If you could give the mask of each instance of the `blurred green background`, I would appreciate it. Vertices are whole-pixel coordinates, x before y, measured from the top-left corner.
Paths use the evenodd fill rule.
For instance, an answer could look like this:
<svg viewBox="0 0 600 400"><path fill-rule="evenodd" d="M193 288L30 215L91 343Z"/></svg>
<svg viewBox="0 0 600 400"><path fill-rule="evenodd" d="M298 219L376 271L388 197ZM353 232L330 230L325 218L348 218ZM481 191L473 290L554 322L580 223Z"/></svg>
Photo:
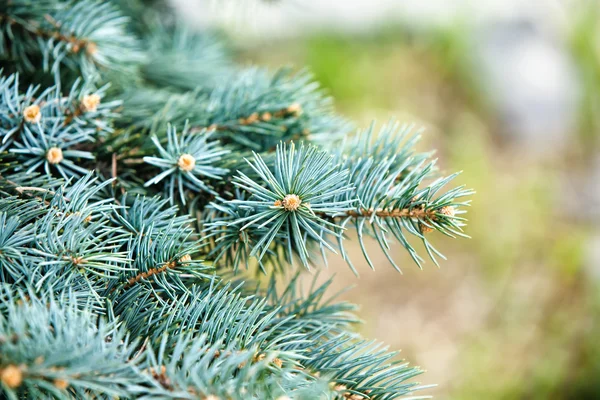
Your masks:
<svg viewBox="0 0 600 400"><path fill-rule="evenodd" d="M291 36L266 34L240 44L240 61L277 66L283 65L307 66L336 101L338 110L364 128L374 119L381 125L391 117L425 127L421 150L435 149L443 172L465 171L457 180L478 191L468 214L470 240L450 240L441 236L432 239L449 259L439 269L430 262L420 271L398 245L395 252L404 267L400 276L381 255L372 272L354 249L361 278L356 278L343 262L332 261L321 278L335 274L335 288L355 287L341 297L361 305L360 316L366 323L359 328L364 335L384 341L394 349L402 349L403 358L428 370L419 380L439 385L427 392L440 399L600 399L600 22L600 10L596 2L579 2L563 9L559 26L548 33L543 24L524 18L484 26L473 24L468 13L444 25L418 26L392 21L356 31L319 27Z"/></svg>

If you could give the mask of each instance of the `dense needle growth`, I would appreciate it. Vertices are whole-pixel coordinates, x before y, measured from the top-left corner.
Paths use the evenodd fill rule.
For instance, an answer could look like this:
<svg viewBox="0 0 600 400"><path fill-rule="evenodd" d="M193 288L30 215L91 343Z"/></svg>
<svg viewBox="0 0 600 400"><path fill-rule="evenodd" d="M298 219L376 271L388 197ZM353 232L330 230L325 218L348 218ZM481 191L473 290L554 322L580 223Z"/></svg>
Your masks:
<svg viewBox="0 0 600 400"><path fill-rule="evenodd" d="M326 284L301 291L299 275L290 271L316 268L337 252L356 271L346 249L358 243L371 267L367 248L379 247L396 270L392 249L403 246L417 264L443 257L429 241L437 235L462 236L463 213L471 191L451 185L455 175L442 176L428 154L416 152L414 128L391 122L379 130L373 126L355 134L349 122L334 113L332 103L307 72L235 67L219 36L183 29L163 3L138 1L2 0L0 10L0 393L7 399L74 398L215 399L391 399L406 395L419 396L423 388L412 379L420 370L396 359L395 353L352 332L354 305L333 301Z"/></svg>

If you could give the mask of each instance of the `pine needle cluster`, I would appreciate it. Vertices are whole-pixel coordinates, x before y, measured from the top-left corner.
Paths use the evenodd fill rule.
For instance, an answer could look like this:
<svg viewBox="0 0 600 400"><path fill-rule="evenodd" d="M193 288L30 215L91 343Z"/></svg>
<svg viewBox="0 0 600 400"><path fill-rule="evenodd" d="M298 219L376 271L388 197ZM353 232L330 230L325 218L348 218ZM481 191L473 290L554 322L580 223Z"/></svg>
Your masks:
<svg viewBox="0 0 600 400"><path fill-rule="evenodd" d="M442 256L430 241L437 234L463 236L464 210L472 191L452 184L456 174L443 176L429 154L414 150L419 136L411 126L391 122L378 131L374 125L355 133L350 122L336 114L331 100L307 72L237 67L218 34L185 30L161 2L80 0L12 0L0 2L0 364L0 393L4 399L90 399L113 398L222 400L229 399L391 399L407 395L417 398L425 387L411 380L422 371L398 360L386 347L353 333L355 307L326 294L331 281L302 290L302 277L292 269L313 269L336 253L356 272L346 248L358 242L368 265L373 266L366 249L378 247L396 269L400 268L393 256L394 242L405 249L420 267L427 257L435 262Z"/></svg>

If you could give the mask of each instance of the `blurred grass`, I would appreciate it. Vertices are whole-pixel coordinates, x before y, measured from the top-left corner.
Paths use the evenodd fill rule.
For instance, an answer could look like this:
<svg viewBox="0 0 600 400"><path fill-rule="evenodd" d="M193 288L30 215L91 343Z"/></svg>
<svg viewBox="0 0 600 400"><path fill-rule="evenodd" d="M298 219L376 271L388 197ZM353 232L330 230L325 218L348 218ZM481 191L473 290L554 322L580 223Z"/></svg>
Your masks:
<svg viewBox="0 0 600 400"><path fill-rule="evenodd" d="M595 1L582 2L579 7L573 7L570 17L572 21L568 36L570 46L581 78L582 100L579 112L580 124L579 134L583 142L592 145L583 147L585 153L589 153L589 149L596 149L600 143L600 99L600 26L598 22L600 17L600 3Z"/></svg>
<svg viewBox="0 0 600 400"><path fill-rule="evenodd" d="M360 279L356 279L341 261L331 268L338 286L357 285L345 298L362 305L363 333L403 349L403 355L430 371L422 377L424 383L439 382L439 387L429 392L438 398L461 399L501 399L600 398L600 343L596 339L600 333L598 284L585 272L586 246L594 227L564 211L564 191L563 180L570 167L568 157L562 153L543 159L530 157L526 149L519 149L498 141L496 133L502 129L477 80L478 72L469 52L469 28L458 23L453 28L413 33L399 26L386 26L368 35L342 35L322 32L291 42L268 41L243 53L243 58L273 66L290 63L309 67L325 88L335 97L339 110L364 126L373 118L385 121L392 115L404 121L421 123L428 128L421 149L437 148L443 171L465 170L457 181L476 189L467 229L473 240L434 240L449 258L439 271L429 265L420 272L398 248L395 256L403 261L405 276L398 275L380 258L375 273L362 266ZM585 22L571 32L573 53L586 80L591 82L581 109L580 141L566 151L578 154L589 152L599 119L600 67L597 43L589 36L598 24L585 13Z"/></svg>

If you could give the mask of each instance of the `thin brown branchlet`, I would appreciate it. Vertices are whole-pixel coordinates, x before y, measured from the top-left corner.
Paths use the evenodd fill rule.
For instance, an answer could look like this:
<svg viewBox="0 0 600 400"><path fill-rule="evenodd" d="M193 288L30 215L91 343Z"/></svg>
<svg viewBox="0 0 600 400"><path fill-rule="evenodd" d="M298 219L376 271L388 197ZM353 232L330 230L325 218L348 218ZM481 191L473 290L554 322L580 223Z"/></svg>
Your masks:
<svg viewBox="0 0 600 400"><path fill-rule="evenodd" d="M170 269L175 269L179 265L188 263L192 261L191 255L185 253L177 262L173 261L168 262L159 267L154 268L147 270L149 271L142 272L128 279L126 284L124 285L124 289L127 289L143 279L146 279L150 277L164 272Z"/></svg>
<svg viewBox="0 0 600 400"><path fill-rule="evenodd" d="M381 218L406 218L415 219L421 221L428 219L435 221L438 217L438 213L450 217L454 217L456 212L455 208L452 206L445 206L438 210L427 210L422 206L417 207L411 207L399 209L371 209L349 210L345 214L335 217L338 218L350 217L355 218L369 218L374 215ZM421 222L419 225L421 233L426 234L435 230L431 227L426 225Z"/></svg>
<svg viewBox="0 0 600 400"><path fill-rule="evenodd" d="M172 389L172 384L170 379L167 375L167 373L166 366L162 365L160 367L156 369L154 368L150 368L149 371L150 375L165 388L168 389Z"/></svg>
<svg viewBox="0 0 600 400"><path fill-rule="evenodd" d="M12 26L18 27L28 34L33 36L40 37L44 39L51 39L66 43L69 51L75 54L79 53L83 48L88 56L92 56L98 51L97 46L95 43L87 39L81 39L71 35L61 33L61 24L58 22L48 14L43 17L57 30L46 30L39 28L37 23L25 20L18 20L7 15L0 15L0 22L7 21Z"/></svg>
<svg viewBox="0 0 600 400"><path fill-rule="evenodd" d="M262 122L269 122L276 118L299 117L303 111L302 106L298 103L294 103L289 106L282 109L271 112L267 111L261 113L257 112L254 112L247 116L238 118L237 121L240 125L246 126ZM219 131L232 129L226 124L220 124L214 123L206 127L209 131ZM204 128L202 127L191 128L191 132L196 132Z"/></svg>

